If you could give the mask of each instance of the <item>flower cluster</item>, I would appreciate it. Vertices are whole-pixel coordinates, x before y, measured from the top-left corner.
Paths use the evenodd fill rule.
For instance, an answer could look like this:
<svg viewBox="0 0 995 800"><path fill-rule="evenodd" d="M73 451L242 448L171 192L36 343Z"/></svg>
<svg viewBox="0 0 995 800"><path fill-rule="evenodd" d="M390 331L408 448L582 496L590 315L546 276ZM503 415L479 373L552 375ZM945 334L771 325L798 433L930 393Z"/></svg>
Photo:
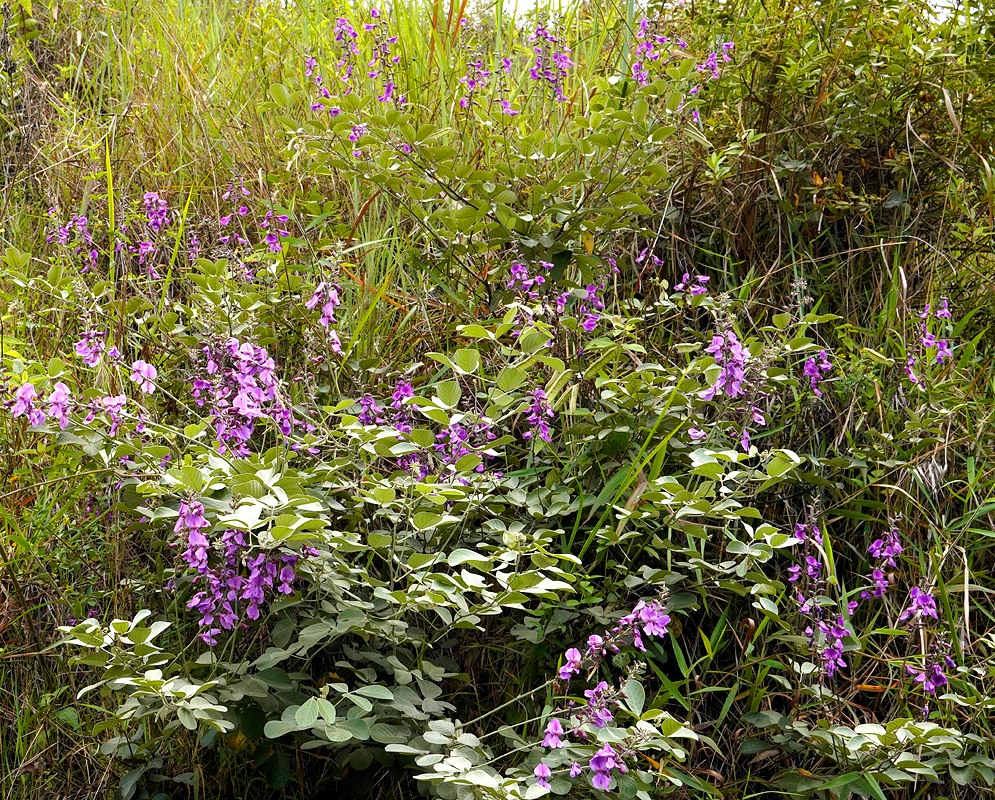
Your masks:
<svg viewBox="0 0 995 800"><path fill-rule="evenodd" d="M334 310L341 304L341 287L334 283L328 282L320 282L313 292L312 296L305 304L306 308L312 310L320 305L322 312L318 323L327 330L327 335L332 351L338 354L342 353L341 342L337 331L330 326L338 325Z"/></svg>
<svg viewBox="0 0 995 800"><path fill-rule="evenodd" d="M928 619L940 620L936 601L929 590L916 586L910 590L909 605L899 616L899 622L910 622L909 641L913 643L924 640L920 637L929 637L930 643L925 653L918 659L916 664L905 664L906 670L912 680L913 685L920 686L926 694L935 695L939 689L947 684L949 680L946 670L955 670L956 664L950 656L951 648L946 632L937 626L930 626ZM928 716L929 708L927 704L922 710L923 716Z"/></svg>
<svg viewBox="0 0 995 800"><path fill-rule="evenodd" d="M236 223L249 215L250 209L245 198L250 197L250 191L245 187L243 178L239 178L236 186L234 180L230 182L221 197L226 206L226 212L219 218L219 222L224 231L219 238L222 243L234 246L245 246L249 244L244 226Z"/></svg>
<svg viewBox="0 0 995 800"><path fill-rule="evenodd" d="M369 68L367 76L380 83L381 93L375 98L381 102L392 102L398 106L403 106L407 100L404 96L398 94L394 76L395 69L400 60L400 56L392 53L392 46L398 42L398 36L390 34L388 23L377 8L373 7L370 14L371 22L364 24L364 29L372 34L374 39L373 58L366 64Z"/></svg>
<svg viewBox="0 0 995 800"><path fill-rule="evenodd" d="M571 50L563 44L562 24L551 18L545 23L538 23L535 31L527 40L534 45L535 61L528 74L532 80L550 88L556 101L563 101L567 99L563 89L568 69L575 64L569 58Z"/></svg>
<svg viewBox="0 0 995 800"><path fill-rule="evenodd" d="M84 331L80 339L75 345L75 354L80 357L87 366L96 367L100 362L105 345L104 341L105 333L91 329Z"/></svg>
<svg viewBox="0 0 995 800"><path fill-rule="evenodd" d="M873 583L872 589L862 591L860 596L864 599L882 598L889 587L889 579L885 569L889 567L893 569L898 568L895 558L904 551L899 538L899 532L896 526L892 525L882 538L876 539L870 546L868 552L875 562L868 577Z"/></svg>
<svg viewBox="0 0 995 800"><path fill-rule="evenodd" d="M803 544L799 562L789 568L789 583L796 584L795 595L799 613L805 621L804 632L809 644L810 651L818 658L823 674L830 676L847 665L843 658L844 638L852 634L842 615L827 616L825 608L818 602L824 593L824 580L822 576L821 546L824 541L817 525L798 523L795 530L795 537ZM851 615L856 606L855 601L847 607Z"/></svg>
<svg viewBox="0 0 995 800"><path fill-rule="evenodd" d="M650 84L651 77L649 68L650 64L664 65L672 60L674 56L672 48L686 49L687 44L679 38L666 36L659 32L662 27L661 21L657 19L651 20L644 17L639 23L635 32L636 46L631 68L632 76L641 87Z"/></svg>
<svg viewBox="0 0 995 800"><path fill-rule="evenodd" d="M458 101L460 108L469 111L475 103L475 98L491 75L491 71L484 70L482 59L478 56L467 61L465 74L457 80L462 84L465 92Z"/></svg>
<svg viewBox="0 0 995 800"><path fill-rule="evenodd" d="M707 284L710 280L709 276L698 274L692 279L689 273L685 272L680 282L674 286L674 290L678 292L685 292L693 296L695 296L707 293Z"/></svg>
<svg viewBox="0 0 995 800"><path fill-rule="evenodd" d="M144 194L143 203L147 223L150 230L155 234L159 234L163 228L169 224L169 218L167 201L155 192L148 192Z"/></svg>
<svg viewBox="0 0 995 800"><path fill-rule="evenodd" d="M272 210L268 210L258 224L266 233L264 240L269 247L270 252L278 253L282 251L281 238L285 238L290 236L290 232L279 227L271 227L274 222L284 226L290 218L286 215L282 214L274 214Z"/></svg>
<svg viewBox="0 0 995 800"><path fill-rule="evenodd" d="M520 111L514 108L509 98L510 95L509 84L512 63L510 58L505 57L501 61L495 76L498 84L498 96L492 100L501 105L503 115L510 116L518 115Z"/></svg>
<svg viewBox="0 0 995 800"><path fill-rule="evenodd" d="M904 622L910 619L919 619L923 617L930 617L934 619L938 619L938 613L935 600L929 591L916 586L911 589L910 594L910 605L899 615L899 621Z"/></svg>
<svg viewBox="0 0 995 800"><path fill-rule="evenodd" d="M132 365L132 371L130 376L130 380L136 383L141 391L145 393L152 393L155 389L154 381L157 377L157 370L155 366L148 364L143 360L136 360Z"/></svg>
<svg viewBox="0 0 995 800"><path fill-rule="evenodd" d="M531 393L532 401L527 419L531 429L523 433L523 439L530 440L534 437L546 442L551 442L550 427L548 420L555 418L555 413L549 403L545 393L542 389L538 388Z"/></svg>
<svg viewBox="0 0 995 800"><path fill-rule="evenodd" d="M803 374L809 378L811 388L816 396L822 397L822 393L817 386L824 378L823 372L828 373L832 368L825 350L821 350L819 354L818 359L814 358L807 359L804 365Z"/></svg>
<svg viewBox="0 0 995 800"><path fill-rule="evenodd" d="M247 444L255 429L256 420L270 420L287 436L299 422L281 398L273 360L264 348L232 338L226 340L205 342L199 350L200 362L192 380L191 394L198 406L208 408L213 420L221 454L228 451L244 457L249 452Z"/></svg>
<svg viewBox="0 0 995 800"><path fill-rule="evenodd" d="M743 394L742 384L745 372L745 366L748 355L734 332L730 330L724 333L714 334L711 345L704 350L712 355L721 370L718 378L714 385L698 394L702 399L711 400L718 394L723 394L730 398L734 398Z"/></svg>
<svg viewBox="0 0 995 800"><path fill-rule="evenodd" d="M949 341L938 336L935 332L930 330L931 305L927 303L919 317L918 336L909 348L905 366L906 373L910 381L915 384L920 383L920 377L915 370L920 364L924 367L929 364L942 365L953 355ZM949 328L952 317L948 300L945 296L940 301L939 306L933 314L939 326L947 325Z"/></svg>
<svg viewBox="0 0 995 800"><path fill-rule="evenodd" d="M608 654L619 652L621 643L629 641L639 650L646 651L642 636L660 637L667 633L671 618L666 612L666 590L651 600L641 600L609 630L600 635L590 635L584 654L577 648L569 648L557 675L558 681L567 682L585 667L590 675L595 673ZM554 750L565 749L572 738L583 741L588 738L589 726L602 729L614 722L614 712L625 700L624 690L601 680L584 692L585 702L579 705L573 701L554 711L554 715L563 715L568 725L558 716L553 716L546 725L542 746ZM594 753L587 765L592 786L605 792L612 786L614 772L623 775L627 772L625 757L636 751L631 743L606 744ZM552 771L548 764L539 763L533 771L539 785L548 789ZM575 778L583 774L586 769L574 760L569 766L569 777ZM621 686L638 675L642 667L638 663L631 665Z"/></svg>
<svg viewBox="0 0 995 800"><path fill-rule="evenodd" d="M905 664L906 671L912 678L913 683L922 687L927 694L934 694L943 686L949 684L946 669L955 670L957 665L950 656L950 644L944 639L937 637L933 641L927 653L923 659L921 668L911 664ZM928 715L928 706L923 710Z"/></svg>
<svg viewBox="0 0 995 800"><path fill-rule="evenodd" d="M234 630L243 617L252 620L259 619L263 605L276 594L292 594L296 576L295 567L300 557L297 553L275 553L259 552L252 556L245 532L226 529L214 545L207 536L211 527L202 503L187 497L180 502L179 515L174 527L175 541L170 544L186 546L181 558L190 570L191 582L199 589L187 603L187 607L198 611L201 616L199 624L203 629L199 636L208 645L215 646L220 632ZM317 556L318 552L309 546L302 549L306 555Z"/></svg>
<svg viewBox="0 0 995 800"><path fill-rule="evenodd" d="M515 291L524 298L535 299L539 297L538 289L546 282L546 278L540 273L532 274L527 264L517 261L510 266L506 287ZM547 272L553 268L551 262L539 261L540 266Z"/></svg>
<svg viewBox="0 0 995 800"><path fill-rule="evenodd" d="M55 222L55 229L47 235L46 242L57 246L76 255L85 255L88 262L79 271L85 274L97 266L98 253L89 226L89 221L87 217L81 215L73 216L64 225L56 222L57 209L53 207L48 210L49 217Z"/></svg>
<svg viewBox="0 0 995 800"><path fill-rule="evenodd" d="M609 652L619 652L621 642L631 639L632 644L638 649L645 652L642 635L658 637L666 634L671 618L666 612L666 595L661 593L660 597L646 601L640 600L630 613L622 617L613 628L601 635L593 635L588 638L586 653L582 654L577 648L571 648L566 651L564 664L559 668L558 675L559 679L568 682L572 676L580 672L585 662L595 668Z"/></svg>
<svg viewBox="0 0 995 800"><path fill-rule="evenodd" d="M697 70L701 73L709 73L711 78L718 78L720 73L719 57L725 63L730 63L732 60L730 53L734 47L734 43L730 41L721 44L719 51L710 53L703 62L697 65Z"/></svg>
<svg viewBox="0 0 995 800"><path fill-rule="evenodd" d="M398 461L398 466L420 481L432 473L445 480L455 471L457 462L465 456L477 453L488 459L495 457L488 453L481 453L489 442L497 438L488 419L470 414L465 414L455 419L444 429L436 435L436 442L428 449L402 456ZM412 432L413 424L410 400L414 398L414 388L410 382L401 379L396 385L389 404L385 408L368 392L357 401L360 407L356 422L365 426L377 425L392 428L402 435ZM480 463L474 469L480 474L485 471L484 463ZM466 478L459 478L460 483L467 484Z"/></svg>

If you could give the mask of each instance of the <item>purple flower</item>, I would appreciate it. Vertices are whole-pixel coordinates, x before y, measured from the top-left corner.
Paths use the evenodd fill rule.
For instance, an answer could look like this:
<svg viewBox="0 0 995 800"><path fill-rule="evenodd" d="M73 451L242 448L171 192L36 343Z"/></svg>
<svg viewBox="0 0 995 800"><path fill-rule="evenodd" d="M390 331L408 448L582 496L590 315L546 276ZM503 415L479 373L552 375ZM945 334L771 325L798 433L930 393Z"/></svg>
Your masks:
<svg viewBox="0 0 995 800"><path fill-rule="evenodd" d="M608 695L612 692L606 681L600 681L593 689L585 690L584 694L588 701L584 712L594 726L601 729L613 721L613 715L608 706Z"/></svg>
<svg viewBox="0 0 995 800"><path fill-rule="evenodd" d="M145 210L147 221L149 226L154 233L159 233L164 226L168 225L168 218L167 205L166 201L154 192L149 192L144 195L143 203Z"/></svg>
<svg viewBox="0 0 995 800"><path fill-rule="evenodd" d="M935 600L929 592L923 590L918 586L912 588L910 595L911 605L899 617L899 621L903 622L916 615L928 616L934 619L938 619L937 609Z"/></svg>
<svg viewBox="0 0 995 800"><path fill-rule="evenodd" d="M534 436L545 442L552 442L548 419L555 419L555 414L547 399L545 392L538 388L531 393L532 402L527 420L531 426L530 430L523 433L523 439L531 440Z"/></svg>
<svg viewBox="0 0 995 800"><path fill-rule="evenodd" d="M611 784L611 780L610 772L619 767L621 762L616 758L616 754L610 744L605 744L603 748L597 752L590 760L589 765L594 774L592 781L595 788L601 789L607 791Z"/></svg>
<svg viewBox="0 0 995 800"><path fill-rule="evenodd" d="M139 388L145 393L150 393L155 390L155 386L153 382L157 376L157 369L152 365L148 364L142 360L136 360L132 365L132 372L130 376L130 380L138 384Z"/></svg>
<svg viewBox="0 0 995 800"><path fill-rule="evenodd" d="M705 351L711 354L721 369L719 377L713 386L699 394L702 399L710 400L720 393L732 398L743 394L742 383L744 377L747 354L734 332L730 331L725 334L714 334L712 343Z"/></svg>
<svg viewBox="0 0 995 800"><path fill-rule="evenodd" d="M68 386L61 382L57 382L46 399L48 406L48 414L54 419L59 422L60 429L64 430L69 425L69 420L68 413L72 403L72 393Z"/></svg>
<svg viewBox="0 0 995 800"><path fill-rule="evenodd" d="M412 385L409 382L403 381L398 383L392 395L392 400L391 407L397 411L405 410L405 400L414 397L414 393Z"/></svg>
<svg viewBox="0 0 995 800"><path fill-rule="evenodd" d="M930 694L935 694L938 689L948 683L948 679L943 669L942 664L936 661L931 661L924 670L917 669L910 665L906 665L906 669L909 675L913 676L913 681L918 684L922 685L923 689Z"/></svg>
<svg viewBox="0 0 995 800"><path fill-rule="evenodd" d="M826 351L821 350L818 359L814 358L809 359L805 362L804 369L804 375L810 378L810 385L816 396L822 396L822 392L817 387L824 377L821 373L830 371L832 366L828 359Z"/></svg>
<svg viewBox="0 0 995 800"><path fill-rule="evenodd" d="M574 778L580 775L583 771L581 766L576 762L572 762L569 773L570 777Z"/></svg>
<svg viewBox="0 0 995 800"><path fill-rule="evenodd" d="M538 779L536 784L546 789L550 787L548 780L551 776L551 770L547 765L540 763L535 768L533 773Z"/></svg>
<svg viewBox="0 0 995 800"><path fill-rule="evenodd" d="M564 743L560 737L564 735L565 731L562 725L558 719L554 718L548 722L545 731L546 735L542 742L542 746L556 749L564 747Z"/></svg>
<svg viewBox="0 0 995 800"><path fill-rule="evenodd" d="M84 363L91 367L95 366L100 362L101 354L104 348L104 334L93 330L90 330L83 333L82 338L75 344L75 351L77 355L83 359Z"/></svg>
<svg viewBox="0 0 995 800"><path fill-rule="evenodd" d="M689 428L688 433L691 439L697 441L706 437L707 433L699 429L693 428Z"/></svg>
<svg viewBox="0 0 995 800"><path fill-rule="evenodd" d="M667 627L671 621L671 617L665 613L663 605L656 601L645 602L640 600L634 609L634 611L643 630L646 635L659 637L667 634Z"/></svg>
<svg viewBox="0 0 995 800"><path fill-rule="evenodd" d="M582 653L576 648L570 648L565 652L566 663L558 669L558 677L562 680L569 680L572 675L579 672L582 659Z"/></svg>

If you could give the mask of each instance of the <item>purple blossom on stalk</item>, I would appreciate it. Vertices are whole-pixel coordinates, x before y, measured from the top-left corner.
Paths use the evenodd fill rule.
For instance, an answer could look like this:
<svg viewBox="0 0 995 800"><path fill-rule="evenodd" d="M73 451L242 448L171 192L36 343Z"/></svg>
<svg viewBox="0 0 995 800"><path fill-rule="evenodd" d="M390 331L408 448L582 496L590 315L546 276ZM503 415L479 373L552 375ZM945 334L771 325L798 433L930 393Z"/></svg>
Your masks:
<svg viewBox="0 0 995 800"><path fill-rule="evenodd" d="M284 435L289 435L300 421L295 418L292 411L282 399L275 373L276 365L265 349L233 338L224 341L212 341L201 347L201 360L192 382L191 396L199 407L209 406L215 427L220 452L230 451L241 456L249 454L247 443L255 430L255 420L267 420L276 425Z"/></svg>
<svg viewBox="0 0 995 800"><path fill-rule="evenodd" d="M566 734L561 722L557 719L553 717L548 723L545 730L546 735L542 742L542 746L554 749L558 749L564 747L564 743L560 737Z"/></svg>
<svg viewBox="0 0 995 800"><path fill-rule="evenodd" d="M542 389L537 388L531 393L532 401L527 419L531 429L523 433L523 439L530 440L534 437L546 442L552 442L548 420L555 418L555 413L549 403L545 393Z"/></svg>
<svg viewBox="0 0 995 800"><path fill-rule="evenodd" d="M915 616L927 616L938 620L938 614L935 600L929 592L917 586L912 588L910 595L910 605L899 617L899 621L903 622Z"/></svg>
<svg viewBox="0 0 995 800"><path fill-rule="evenodd" d="M714 334L712 344L704 350L711 354L721 369L718 379L713 386L699 393L702 399L711 400L718 394L724 394L729 397L733 398L743 394L742 383L745 373L746 352L733 331L729 331L724 334Z"/></svg>
<svg viewBox="0 0 995 800"><path fill-rule="evenodd" d="M920 670L910 665L906 665L907 672L912 676L915 683L922 685L924 690L930 694L935 694L940 687L947 684L948 680L941 664L934 661L929 664L926 669Z"/></svg>
<svg viewBox="0 0 995 800"><path fill-rule="evenodd" d="M853 634L846 626L843 617L839 616L834 623L830 624L822 620L818 620L817 627L822 636L822 643L821 648L816 648L819 656L823 663L823 669L826 674L831 676L839 669L848 666L842 657L844 651L843 640L845 636ZM814 643L814 632L810 626L805 632L810 641Z"/></svg>
<svg viewBox="0 0 995 800"><path fill-rule="evenodd" d="M69 419L68 414L72 405L72 393L68 386L61 382L57 382L46 399L48 406L48 415L59 423L60 429L64 430L69 425Z"/></svg>
<svg viewBox="0 0 995 800"><path fill-rule="evenodd" d="M883 567L897 568L896 557L902 553L903 549L899 539L899 530L893 525L885 534L883 538L876 539L868 548L869 555L878 562L872 569L868 577L873 583L873 589L861 591L861 597L865 599L882 597L889 588L890 583Z"/></svg>
<svg viewBox="0 0 995 800"><path fill-rule="evenodd" d="M567 99L563 91L563 86L568 70L573 64L569 57L571 50L562 44L557 24L551 20L546 24L539 23L528 41L534 44L535 63L529 70L530 79L547 86L552 90L554 99L561 102Z"/></svg>
<svg viewBox="0 0 995 800"><path fill-rule="evenodd" d="M827 352L823 349L819 354L818 359L812 357L806 361L804 367L804 375L809 378L811 388L816 396L822 397L822 392L817 388L819 383L824 379L823 372L827 372L831 370L832 366L828 359Z"/></svg>
<svg viewBox="0 0 995 800"><path fill-rule="evenodd" d="M83 333L82 338L75 344L75 351L78 356L82 358L86 365L93 367L100 363L101 354L104 349L104 333L93 330L89 330Z"/></svg>
<svg viewBox="0 0 995 800"><path fill-rule="evenodd" d="M603 728L612 722L614 718L609 706L609 696L613 692L606 681L601 681L592 689L585 690L584 694L587 699L587 705L577 713L581 716L598 728Z"/></svg>
<svg viewBox="0 0 995 800"><path fill-rule="evenodd" d="M468 61L465 74L457 80L464 85L465 93L459 100L459 107L465 110L471 109L475 101L475 96L484 88L485 83L492 73L483 69L483 64L480 58Z"/></svg>
<svg viewBox="0 0 995 800"><path fill-rule="evenodd" d="M674 290L680 292L686 291L691 295L699 295L707 293L707 284L710 280L709 276L703 275L696 275L693 280L688 272L685 272L680 282L674 286Z"/></svg>
<svg viewBox="0 0 995 800"><path fill-rule="evenodd" d="M375 98L381 102L392 102L398 106L404 105L407 99L397 93L397 87L394 81L394 71L401 57L392 53L392 46L398 42L398 36L390 35L388 23L375 7L371 11L371 19L375 21L363 25L364 30L373 34L373 57L367 64L368 69L367 73L368 77L380 82L381 86L381 93Z"/></svg>
<svg viewBox="0 0 995 800"><path fill-rule="evenodd" d="M100 397L98 403L106 413L111 423L109 430L111 436L115 436L123 423L122 412L127 402L127 397L124 395Z"/></svg>
<svg viewBox="0 0 995 800"><path fill-rule="evenodd" d="M533 773L538 780L536 784L544 788L550 788L548 781L552 774L550 768L545 763L540 763L535 768Z"/></svg>
<svg viewBox="0 0 995 800"><path fill-rule="evenodd" d="M599 635L591 635L588 639L587 643L588 647L586 653L587 657L599 657L607 652L604 647L604 638Z"/></svg>
<svg viewBox="0 0 995 800"><path fill-rule="evenodd" d="M542 274L531 275L527 265L520 262L514 262L509 269L509 278L505 286L516 291L525 297L536 299L539 295L537 289L545 283L546 279Z"/></svg>
<svg viewBox="0 0 995 800"><path fill-rule="evenodd" d="M618 757L611 745L606 743L591 759L589 763L590 768L594 774L592 778L593 787L606 791L610 788L612 780L611 771L617 769L620 773L624 774L626 770L624 763Z"/></svg>
<svg viewBox="0 0 995 800"><path fill-rule="evenodd" d="M153 382L157 376L157 370L153 365L149 364L142 360L136 360L132 365L132 372L130 376L130 380L136 383L144 393L150 393L155 390L155 386Z"/></svg>
<svg viewBox="0 0 995 800"><path fill-rule="evenodd" d="M318 323L326 328L337 323L334 310L341 304L340 287L333 283L320 282L312 296L304 305L310 310L320 305L322 306L322 313Z"/></svg>
<svg viewBox="0 0 995 800"><path fill-rule="evenodd" d="M359 401L361 408L358 418L359 424L368 425L382 424L383 420L380 409L375 399L370 394L366 394Z"/></svg>
<svg viewBox="0 0 995 800"><path fill-rule="evenodd" d="M45 412L37 406L36 401L38 397L37 391L31 383L25 383L14 392L14 401L11 411L13 417L26 416L31 426L39 426L45 423L46 417Z"/></svg>
<svg viewBox="0 0 995 800"><path fill-rule="evenodd" d="M147 222L150 229L157 234L169 223L168 217L167 202L155 192L149 192L144 195L143 201Z"/></svg>
<svg viewBox="0 0 995 800"><path fill-rule="evenodd" d="M579 763L575 762L572 762L569 772L570 777L573 778L577 777L581 774L583 770Z"/></svg>
<svg viewBox="0 0 995 800"><path fill-rule="evenodd" d="M559 679L567 681L570 680L571 676L579 672L582 661L582 653L576 648L571 648L566 651L565 655L566 663L559 668L558 675Z"/></svg>
<svg viewBox="0 0 995 800"><path fill-rule="evenodd" d="M822 545L823 541L821 533L818 527L813 524L807 524L797 523L795 527L795 537L804 542L810 539L818 545Z"/></svg>
<svg viewBox="0 0 995 800"><path fill-rule="evenodd" d="M640 86L646 86L650 81L649 64L657 62L664 64L668 63L672 58L671 45L671 38L657 32L659 25L659 21L645 18L638 24L635 37L637 42L632 63L631 70L633 77Z"/></svg>
<svg viewBox="0 0 995 800"><path fill-rule="evenodd" d="M259 223L259 227L267 232L264 240L269 246L270 252L279 253L283 249L279 240L290 236L290 232L286 230L278 228L274 230L270 227L273 220L282 225L287 223L290 218L286 215L280 214L275 216L272 210L267 212Z"/></svg>

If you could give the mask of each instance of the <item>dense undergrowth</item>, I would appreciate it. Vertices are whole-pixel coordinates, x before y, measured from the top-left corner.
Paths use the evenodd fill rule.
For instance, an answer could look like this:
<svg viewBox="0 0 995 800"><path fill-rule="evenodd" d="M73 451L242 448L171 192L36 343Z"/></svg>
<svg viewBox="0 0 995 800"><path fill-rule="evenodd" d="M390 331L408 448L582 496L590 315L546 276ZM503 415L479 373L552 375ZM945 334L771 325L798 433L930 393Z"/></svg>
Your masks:
<svg viewBox="0 0 995 800"><path fill-rule="evenodd" d="M710 3L642 9L594 2L515 18L508 9L451 4L365 8L318 2L22 3L4 5L0 53L2 384L0 683L0 783L4 798L305 796L420 797L983 797L995 782L993 591L992 256L995 204L990 8L965 8L942 18L907 2Z"/></svg>

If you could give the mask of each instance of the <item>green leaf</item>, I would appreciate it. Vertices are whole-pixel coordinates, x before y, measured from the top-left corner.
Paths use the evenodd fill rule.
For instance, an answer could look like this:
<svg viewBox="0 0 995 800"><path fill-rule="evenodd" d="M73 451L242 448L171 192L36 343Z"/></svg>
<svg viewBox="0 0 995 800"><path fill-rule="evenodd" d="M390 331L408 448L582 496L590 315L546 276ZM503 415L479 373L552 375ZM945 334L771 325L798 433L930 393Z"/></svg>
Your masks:
<svg viewBox="0 0 995 800"><path fill-rule="evenodd" d="M276 739L288 733L295 732L299 729L296 721L271 720L265 724L264 731L265 736L270 739Z"/></svg>
<svg viewBox="0 0 995 800"><path fill-rule="evenodd" d="M442 515L429 512L420 511L415 514L412 519L412 524L415 529L419 531L427 530L436 527L443 519Z"/></svg>
<svg viewBox="0 0 995 800"><path fill-rule="evenodd" d="M295 711L295 720L300 729L308 729L317 721L319 713L318 705L315 698L311 697Z"/></svg>
<svg viewBox="0 0 995 800"><path fill-rule="evenodd" d="M283 109L287 109L291 104L291 95L289 90L283 84L277 83L270 86L269 91L269 95L275 103Z"/></svg>
<svg viewBox="0 0 995 800"><path fill-rule="evenodd" d="M392 701L394 696L390 689L381 685L368 685L359 687L353 692L372 698L387 701Z"/></svg>
<svg viewBox="0 0 995 800"><path fill-rule="evenodd" d="M327 723L334 723L336 719L336 710L333 704L325 698L316 698L319 713L322 719Z"/></svg>
<svg viewBox="0 0 995 800"><path fill-rule="evenodd" d="M452 363L455 369L462 374L470 374L476 372L480 364L480 357L478 351L474 349L461 349L452 355Z"/></svg>
<svg viewBox="0 0 995 800"><path fill-rule="evenodd" d="M772 477L777 478L782 476L791 469L793 465L788 461L780 457L775 457L769 461L766 467L767 474Z"/></svg>
<svg viewBox="0 0 995 800"><path fill-rule="evenodd" d="M500 373L497 380L497 388L504 392L512 392L524 383L527 378L527 373L523 370L512 367L506 367Z"/></svg>
<svg viewBox="0 0 995 800"><path fill-rule="evenodd" d="M457 406L461 398L462 393L458 384L454 381L446 381L437 385L436 390L436 395L439 401L447 408L453 408Z"/></svg>
<svg viewBox="0 0 995 800"><path fill-rule="evenodd" d="M624 687L624 693L626 705L632 713L638 717L642 714L643 708L645 704L645 691L641 683L635 680L628 680Z"/></svg>
<svg viewBox="0 0 995 800"><path fill-rule="evenodd" d="M266 716L262 709L254 704L243 711L240 718L239 726L246 739L253 742L257 741L263 736L266 722Z"/></svg>
<svg viewBox="0 0 995 800"><path fill-rule="evenodd" d="M272 788L277 789L281 789L285 787L289 781L291 773L289 759L282 749L278 747L273 752L267 760L265 765L263 771L267 784Z"/></svg>

